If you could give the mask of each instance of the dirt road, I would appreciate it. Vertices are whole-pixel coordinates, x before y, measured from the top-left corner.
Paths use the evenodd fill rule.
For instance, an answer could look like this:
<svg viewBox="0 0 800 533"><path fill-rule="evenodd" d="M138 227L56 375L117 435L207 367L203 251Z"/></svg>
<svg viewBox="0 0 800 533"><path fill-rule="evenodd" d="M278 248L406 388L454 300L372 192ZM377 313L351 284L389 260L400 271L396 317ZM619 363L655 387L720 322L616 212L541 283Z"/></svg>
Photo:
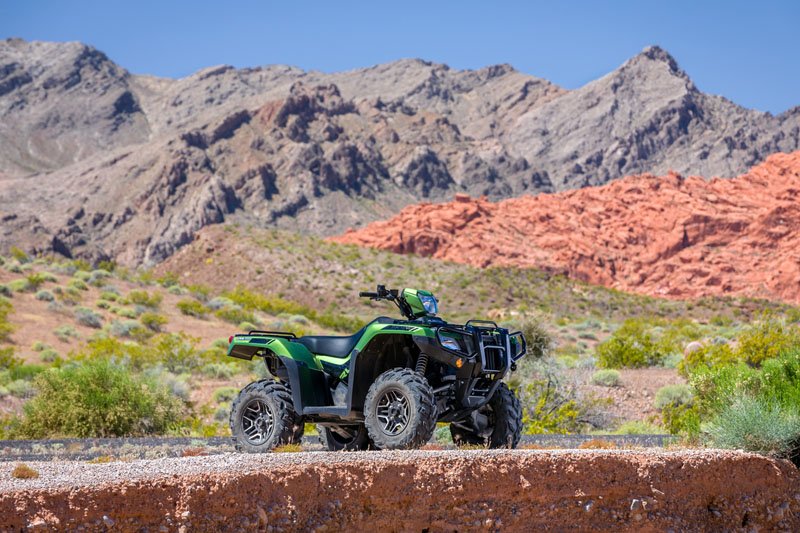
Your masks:
<svg viewBox="0 0 800 533"><path fill-rule="evenodd" d="M14 463L0 463L0 531L30 529L141 531L332 531L347 529L358 531L458 531L607 530L623 531L708 530L800 530L800 473L791 463L743 453L711 450L665 451L574 450L460 451L430 451L339 453L312 452L257 455L234 454L93 464L82 462L28 463L41 474L38 479L20 480L10 476Z"/></svg>

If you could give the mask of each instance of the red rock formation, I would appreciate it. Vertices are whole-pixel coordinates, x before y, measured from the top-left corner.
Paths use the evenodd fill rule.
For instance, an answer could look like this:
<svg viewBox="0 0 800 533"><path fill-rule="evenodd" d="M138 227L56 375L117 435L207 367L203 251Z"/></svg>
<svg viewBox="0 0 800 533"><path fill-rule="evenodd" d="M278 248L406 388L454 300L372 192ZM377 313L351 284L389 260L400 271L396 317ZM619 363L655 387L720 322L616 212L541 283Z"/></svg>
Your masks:
<svg viewBox="0 0 800 533"><path fill-rule="evenodd" d="M389 221L377 222L332 240L427 256L484 267L495 265L540 268L592 283L650 295L683 298L723 295L762 297L800 304L800 152L773 155L744 175L731 179L644 175L627 177L603 186L555 194L515 198L496 203L457 195L453 202L442 204L421 204L408 207Z"/></svg>

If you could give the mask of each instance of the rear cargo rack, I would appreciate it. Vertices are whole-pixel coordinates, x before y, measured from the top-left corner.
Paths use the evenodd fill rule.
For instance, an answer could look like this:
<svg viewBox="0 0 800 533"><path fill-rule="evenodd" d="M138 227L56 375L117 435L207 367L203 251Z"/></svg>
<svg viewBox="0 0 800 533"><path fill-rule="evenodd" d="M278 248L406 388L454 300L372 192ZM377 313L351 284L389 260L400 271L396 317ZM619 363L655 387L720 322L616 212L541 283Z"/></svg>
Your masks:
<svg viewBox="0 0 800 533"><path fill-rule="evenodd" d="M234 336L266 336L290 339L295 339L297 338L295 334L290 332L268 331L264 330L252 330L245 334L238 334Z"/></svg>

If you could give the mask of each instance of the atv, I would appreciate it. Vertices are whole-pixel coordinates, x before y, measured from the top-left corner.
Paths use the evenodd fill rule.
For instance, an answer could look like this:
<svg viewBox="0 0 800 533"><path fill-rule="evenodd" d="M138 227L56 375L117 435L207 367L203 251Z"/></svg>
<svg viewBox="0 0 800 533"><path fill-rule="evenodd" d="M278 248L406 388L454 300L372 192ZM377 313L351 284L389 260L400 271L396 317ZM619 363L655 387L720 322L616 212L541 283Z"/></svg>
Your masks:
<svg viewBox="0 0 800 533"><path fill-rule="evenodd" d="M526 352L526 342L521 332L512 333L491 321L471 320L462 325L450 324L437 317L439 303L431 292L416 289L388 290L380 284L375 292L361 292L358 296L394 302L405 319L377 318L351 336L296 336L291 332L251 331L230 337L228 355L239 359L263 358L272 379L253 382L243 388L231 406L230 426L237 451L265 452L281 445L299 443L306 423L316 423L323 446L330 450L400 449L418 448L429 441L438 422L448 422L455 445L479 445L495 448L516 448L521 434L521 406L515 394L502 380Z"/></svg>

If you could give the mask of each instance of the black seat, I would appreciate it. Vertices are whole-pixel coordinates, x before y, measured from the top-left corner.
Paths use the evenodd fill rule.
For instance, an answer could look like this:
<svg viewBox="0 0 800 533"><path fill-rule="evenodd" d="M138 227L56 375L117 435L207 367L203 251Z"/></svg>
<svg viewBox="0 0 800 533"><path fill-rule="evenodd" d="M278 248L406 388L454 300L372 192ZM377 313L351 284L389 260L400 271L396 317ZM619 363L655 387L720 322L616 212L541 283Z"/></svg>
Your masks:
<svg viewBox="0 0 800 533"><path fill-rule="evenodd" d="M325 355L343 358L350 354L350 353L363 335L368 325L375 323L391 323L395 320L385 317L380 317L350 336L305 336L297 338L296 342L303 344L309 351L315 354Z"/></svg>

